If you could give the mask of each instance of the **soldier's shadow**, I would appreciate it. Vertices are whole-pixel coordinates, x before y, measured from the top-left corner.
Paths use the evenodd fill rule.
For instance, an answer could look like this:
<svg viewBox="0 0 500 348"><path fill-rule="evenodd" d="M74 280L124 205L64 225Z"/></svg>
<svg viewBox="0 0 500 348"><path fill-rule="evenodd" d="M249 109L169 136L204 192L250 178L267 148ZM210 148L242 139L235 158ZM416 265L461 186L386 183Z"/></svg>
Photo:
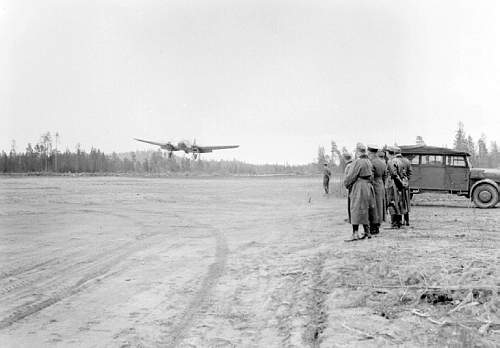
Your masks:
<svg viewBox="0 0 500 348"><path fill-rule="evenodd" d="M454 195L431 195L423 197L413 197L411 201L411 207L425 207L448 208L458 208L465 209L476 208L473 202L468 199L464 197L458 197Z"/></svg>
<svg viewBox="0 0 500 348"><path fill-rule="evenodd" d="M417 204L412 204L411 207L415 207L438 208L443 208L466 209L477 208L473 205L470 206L466 205L461 205L446 203L415 203Z"/></svg>

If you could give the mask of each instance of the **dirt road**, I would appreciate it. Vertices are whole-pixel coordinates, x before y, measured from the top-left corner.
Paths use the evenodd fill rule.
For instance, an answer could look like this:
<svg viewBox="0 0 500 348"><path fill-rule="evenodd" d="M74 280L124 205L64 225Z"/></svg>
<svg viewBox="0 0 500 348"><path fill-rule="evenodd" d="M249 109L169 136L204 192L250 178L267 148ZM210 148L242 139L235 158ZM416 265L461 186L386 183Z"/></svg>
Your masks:
<svg viewBox="0 0 500 348"><path fill-rule="evenodd" d="M93 347L242 347L453 346L498 346L500 341L500 250L500 209L482 210L469 208L466 199L443 196L416 196L411 227L401 230L383 230L379 238L346 244L351 229L344 221L346 214L345 201L335 195L323 196L320 179L314 178L154 179L124 178L1 178L0 186L0 347L64 346Z"/></svg>

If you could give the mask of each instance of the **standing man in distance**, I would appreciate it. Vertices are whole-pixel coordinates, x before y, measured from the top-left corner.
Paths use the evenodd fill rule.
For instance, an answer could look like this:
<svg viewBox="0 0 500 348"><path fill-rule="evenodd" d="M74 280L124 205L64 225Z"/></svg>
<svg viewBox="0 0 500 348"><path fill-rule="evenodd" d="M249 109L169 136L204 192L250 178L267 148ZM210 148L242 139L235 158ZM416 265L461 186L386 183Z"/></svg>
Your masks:
<svg viewBox="0 0 500 348"><path fill-rule="evenodd" d="M370 221L370 230L371 234L378 234L380 231L380 227L383 221L385 221L386 209L386 200L385 183L387 176L387 166L384 160L379 157L378 154L379 147L375 145L368 145L368 155L373 167L373 178L372 183L375 196L375 210L376 214L373 215ZM383 157L385 155L380 152Z"/></svg>
<svg viewBox="0 0 500 348"><path fill-rule="evenodd" d="M331 172L328 168L328 164L326 163L324 163L323 176L323 187L326 195L327 194L329 193L329 181L331 176Z"/></svg>

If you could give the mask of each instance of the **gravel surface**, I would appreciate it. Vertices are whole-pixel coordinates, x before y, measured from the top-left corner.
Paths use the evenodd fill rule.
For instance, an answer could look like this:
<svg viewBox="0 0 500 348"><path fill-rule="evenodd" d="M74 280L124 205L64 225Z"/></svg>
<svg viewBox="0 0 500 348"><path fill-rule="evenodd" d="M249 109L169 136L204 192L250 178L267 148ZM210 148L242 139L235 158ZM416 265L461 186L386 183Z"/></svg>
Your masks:
<svg viewBox="0 0 500 348"><path fill-rule="evenodd" d="M333 195L322 195L321 178L280 177L264 178L157 178L77 177L0 178L0 347L235 347L364 347L381 346L492 347L500 345L500 209L472 209L467 199L445 195L421 195L414 198L412 226L399 230L383 229L379 237L346 244L351 228L346 222L346 201L338 187L332 187Z"/></svg>

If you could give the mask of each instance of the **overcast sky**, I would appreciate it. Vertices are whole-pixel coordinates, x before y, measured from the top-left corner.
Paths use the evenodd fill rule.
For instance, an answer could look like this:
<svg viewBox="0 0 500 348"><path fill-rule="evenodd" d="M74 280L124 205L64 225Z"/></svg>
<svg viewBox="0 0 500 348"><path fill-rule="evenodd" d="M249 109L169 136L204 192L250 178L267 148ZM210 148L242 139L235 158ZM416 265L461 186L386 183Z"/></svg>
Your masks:
<svg viewBox="0 0 500 348"><path fill-rule="evenodd" d="M9 150L13 138L22 152L28 142L36 143L43 132L61 133L61 147L73 149L78 142L86 149L95 146L107 152L155 148L132 140L137 137L161 141L196 138L199 145L240 144L242 148L210 154L210 158L235 158L251 162L305 163L315 159L319 144L329 148L330 139L350 149L358 142L413 144L418 134L430 145L450 145L459 120L464 122L466 131L476 139L483 133L491 140L500 141L500 5L498 1L417 0L275 1L209 1L205 0L153 1L40 1L0 0L0 149Z"/></svg>

